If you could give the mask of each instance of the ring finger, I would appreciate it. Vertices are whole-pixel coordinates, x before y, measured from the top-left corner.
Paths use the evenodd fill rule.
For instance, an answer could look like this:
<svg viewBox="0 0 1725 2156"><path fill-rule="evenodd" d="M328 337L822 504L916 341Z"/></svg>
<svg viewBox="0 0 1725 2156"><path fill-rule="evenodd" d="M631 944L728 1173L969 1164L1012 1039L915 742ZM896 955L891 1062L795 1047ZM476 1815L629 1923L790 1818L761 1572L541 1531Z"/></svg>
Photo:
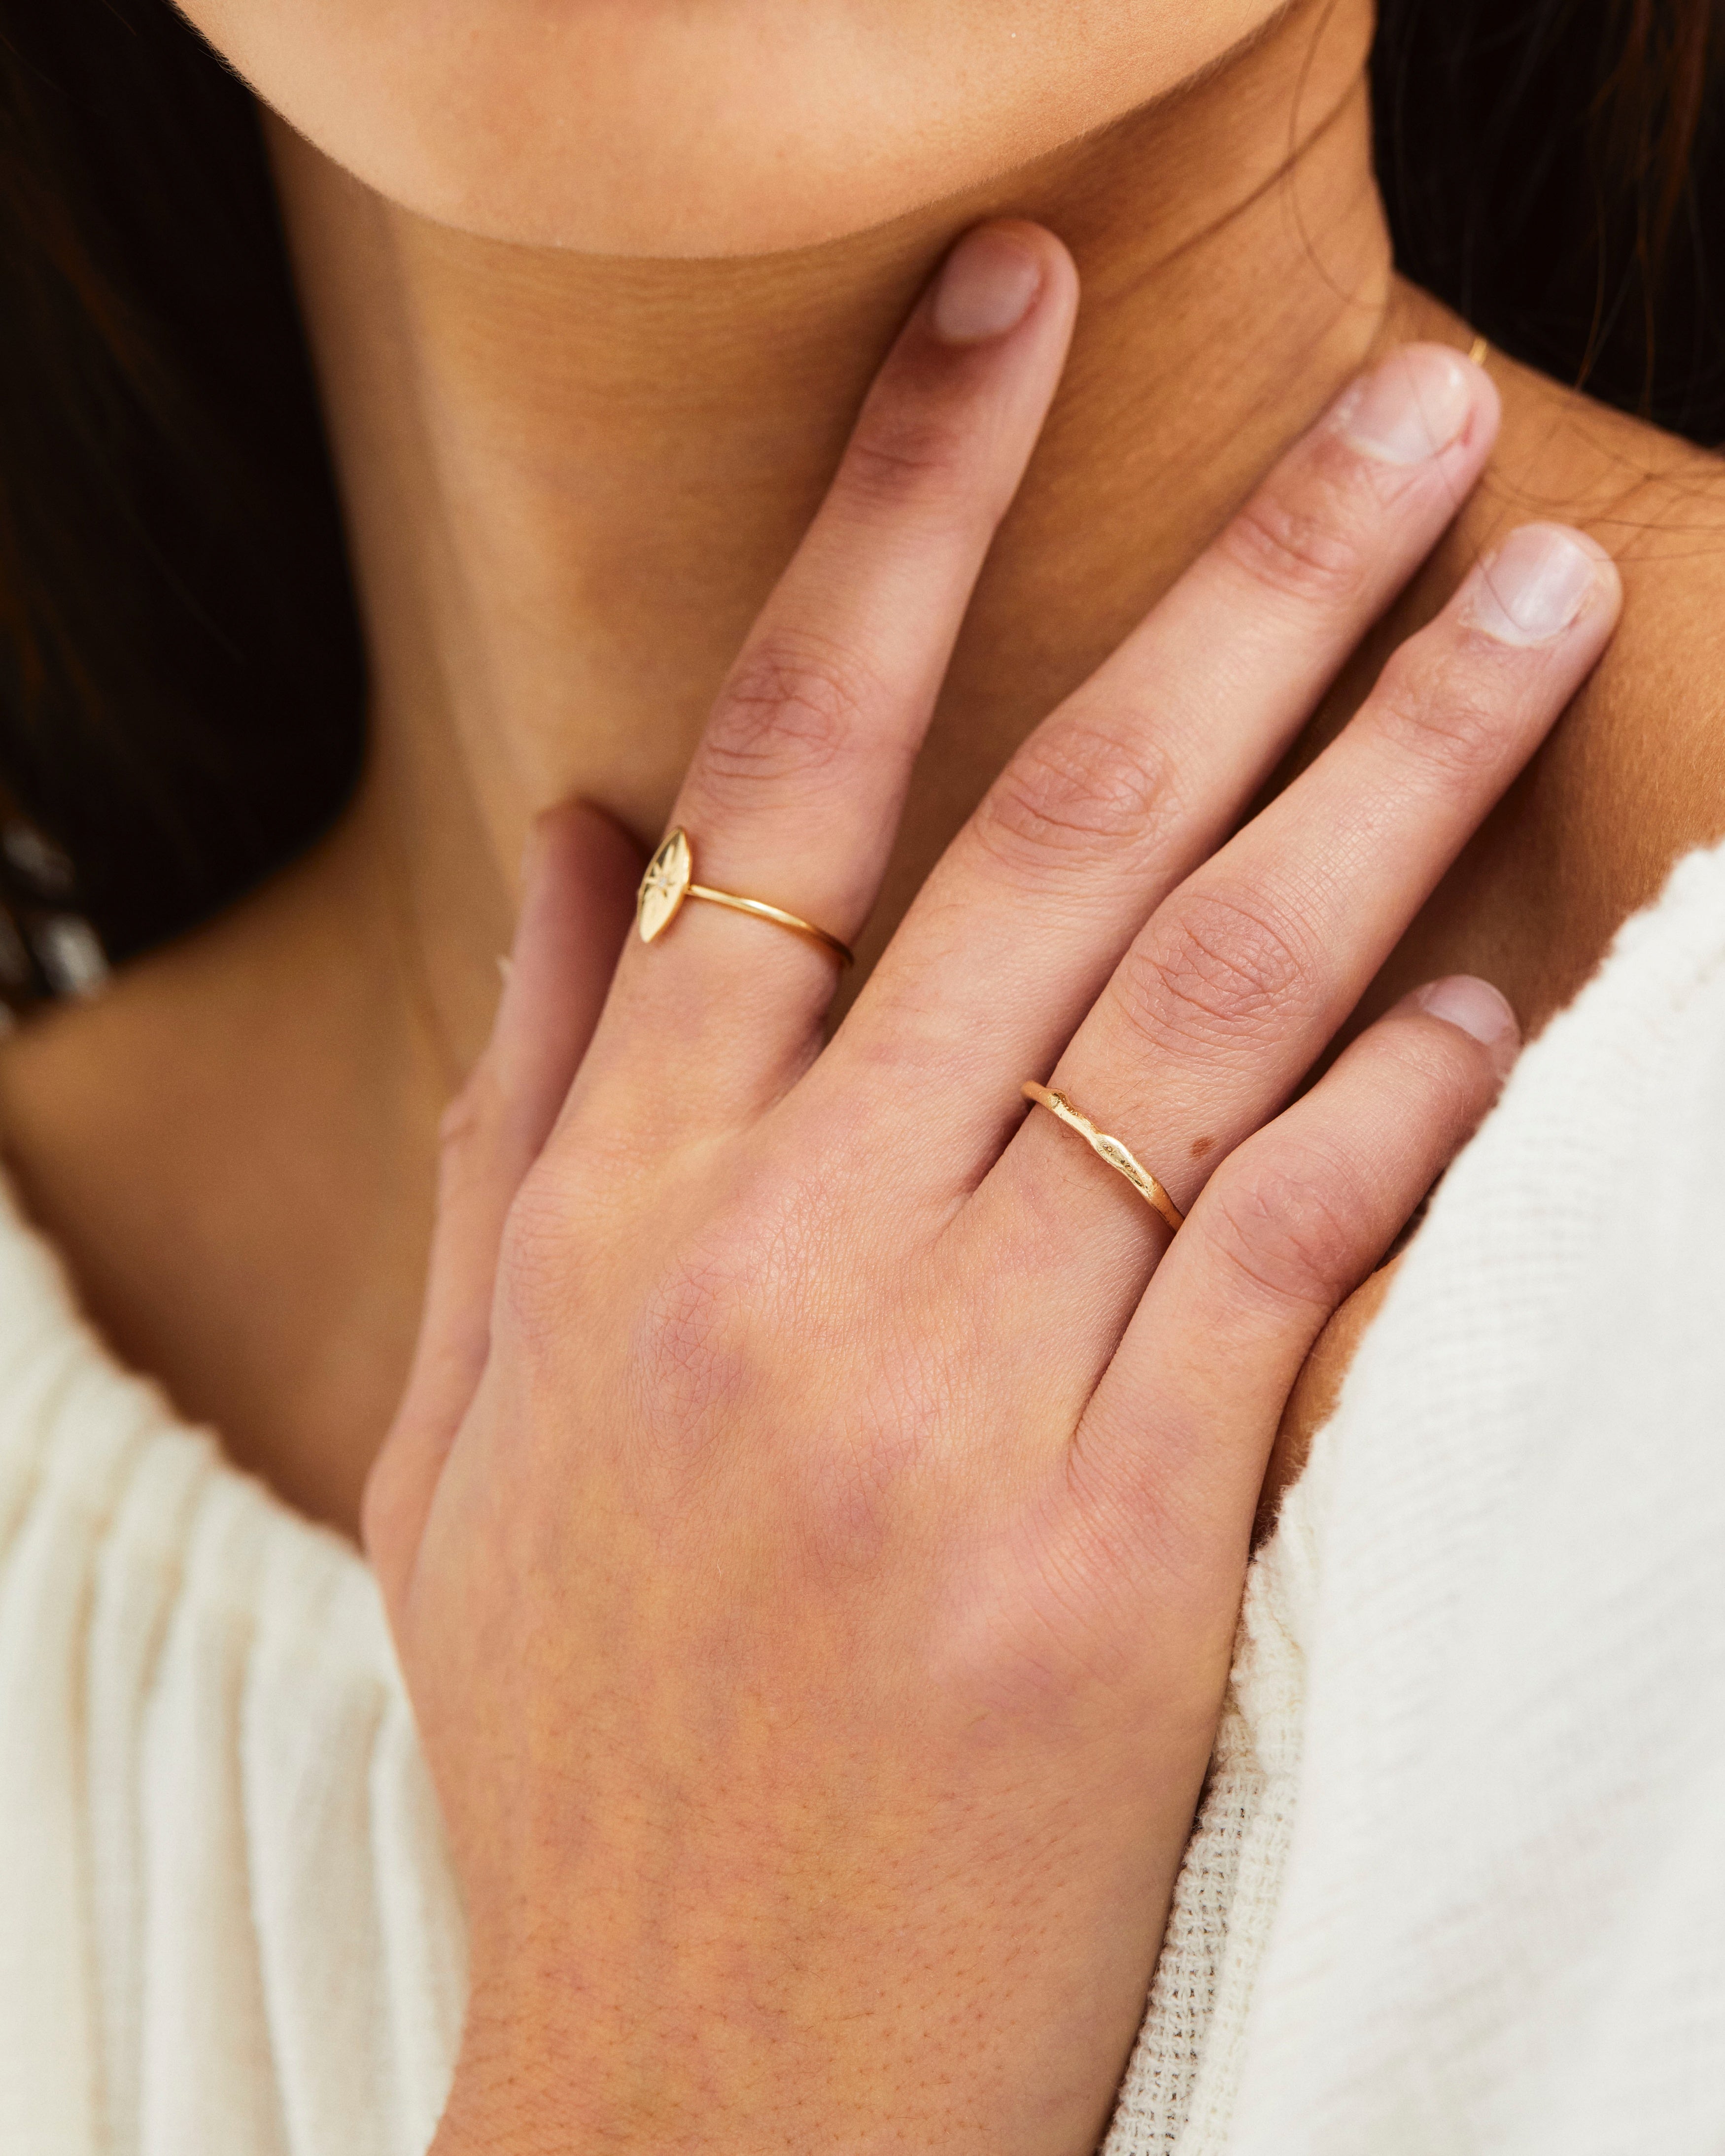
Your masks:
<svg viewBox="0 0 1725 2156"><path fill-rule="evenodd" d="M887 1054L964 1078L952 1091L949 1165L967 1192L998 1156L1004 1133L989 1089L970 1083L978 1068L1009 1064L1045 1071L1072 1035L1146 919L1186 874L1223 844L1365 634L1424 560L1478 476L1496 435L1499 407L1489 377L1445 346L1401 347L1348 389L1268 475L1220 534L1106 662L1060 706L1019 751L928 880L841 1035L839 1045L867 1066ZM835 1086L847 1081L842 1053L827 1075Z"/></svg>
<svg viewBox="0 0 1725 2156"><path fill-rule="evenodd" d="M1231 1154L1199 1199L1190 1223L1157 1272L1086 1405L1067 1465L1069 1483L1088 1498L1089 1528L1110 1551L1154 1553L1156 1516L1178 1508L1188 1551L1214 1533L1218 1569L1192 1564L1192 1578L1225 1578L1246 1558L1245 1536L1282 1409L1304 1359L1330 1316L1382 1258L1406 1219L1489 1108L1520 1045L1510 1008L1485 982L1454 976L1409 996L1355 1041L1318 1085ZM1226 1652L1235 1605L1228 1605L1219 1645Z"/></svg>
<svg viewBox="0 0 1725 2156"><path fill-rule="evenodd" d="M1188 1211L1213 1168L1283 1105L1335 1035L1445 870L1579 688L1611 634L1620 595L1614 565L1593 540L1558 526L1528 526L1470 576L1442 616L1399 651L1358 715L1311 768L1178 889L1148 921L1064 1053L1050 1084L1123 1143L1162 1181L1178 1209ZM1168 1232L1126 1181L1083 1155L1050 1115L1030 1115L977 1194L997 1231L1054 1241L1099 1293L1091 1357L1106 1356L1143 1286Z"/></svg>

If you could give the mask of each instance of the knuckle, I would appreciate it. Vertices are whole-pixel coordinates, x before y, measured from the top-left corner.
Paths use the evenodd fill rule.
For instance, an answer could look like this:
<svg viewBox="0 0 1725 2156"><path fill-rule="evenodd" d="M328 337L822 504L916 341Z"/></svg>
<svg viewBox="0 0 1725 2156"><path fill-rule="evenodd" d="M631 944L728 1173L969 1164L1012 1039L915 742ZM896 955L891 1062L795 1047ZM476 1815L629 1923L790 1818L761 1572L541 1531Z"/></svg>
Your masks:
<svg viewBox="0 0 1725 2156"><path fill-rule="evenodd" d="M978 814L976 829L983 844L1011 868L1045 871L1053 864L1087 865L1100 855L1116 857L1122 847L1143 842L1178 815L1178 802L1167 758L1147 741L1128 741L1099 726L1069 721L1044 729L1021 748L987 795Z"/></svg>
<svg viewBox="0 0 1725 2156"><path fill-rule="evenodd" d="M702 742L700 762L701 782L721 793L788 783L807 785L819 782L844 763L861 734L863 717L873 698L873 684L857 658L809 637L781 634L758 644L742 658L714 706Z"/></svg>
<svg viewBox="0 0 1725 2156"><path fill-rule="evenodd" d="M1439 778L1470 791L1502 769L1514 729L1508 699L1483 670L1461 662L1458 654L1409 648L1393 659L1374 695L1374 722L1392 746L1418 758Z"/></svg>
<svg viewBox="0 0 1725 2156"><path fill-rule="evenodd" d="M1261 904L1255 907L1222 892L1193 893L1159 919L1121 963L1111 983L1112 1000L1131 1029L1154 1051L1257 1048L1281 1029L1303 998L1311 968L1295 934Z"/></svg>
<svg viewBox="0 0 1725 2156"><path fill-rule="evenodd" d="M736 1427L736 1417L757 1394L794 1379L798 1353L784 1343L800 1339L811 1315L803 1297L819 1240L819 1194L796 1177L771 1174L747 1180L696 1229L655 1255L635 1302L629 1341L629 1359L645 1394L660 1404L665 1438L687 1450L698 1446L702 1431Z"/></svg>
<svg viewBox="0 0 1725 2156"><path fill-rule="evenodd" d="M914 1365L906 1361L896 1369L890 1383L861 1389L854 1412L795 1460L788 1482L794 1491L800 1543L821 1574L866 1568L886 1547L901 1502L932 1448L941 1412L932 1396L919 1396L919 1378Z"/></svg>
<svg viewBox="0 0 1725 2156"><path fill-rule="evenodd" d="M952 511L964 516L985 506L970 474L969 434L957 413L922 404L886 400L865 410L849 446L835 495L840 507L890 515L907 511L923 516Z"/></svg>
<svg viewBox="0 0 1725 2156"><path fill-rule="evenodd" d="M646 1392L658 1404L662 1422L676 1429L685 1445L724 1409L738 1409L763 1374L755 1365L749 1300L741 1290L736 1255L721 1248L696 1247L684 1252L651 1286L634 1328L631 1357Z"/></svg>
<svg viewBox="0 0 1725 2156"><path fill-rule="evenodd" d="M1277 1303L1331 1310L1347 1296L1377 1252L1377 1214L1367 1179L1356 1163L1330 1149L1307 1142L1297 1146L1282 1140L1255 1156L1248 1148L1207 1194L1208 1232L1212 1244L1253 1296Z"/></svg>
<svg viewBox="0 0 1725 2156"><path fill-rule="evenodd" d="M1474 1092L1482 1075L1493 1075L1491 1050L1457 1025L1436 1020L1422 1012L1414 1024L1402 1019L1380 1023L1368 1034L1372 1055L1383 1065L1383 1081L1411 1112L1425 1113L1436 1109L1450 1096Z"/></svg>
<svg viewBox="0 0 1725 2156"><path fill-rule="evenodd" d="M1254 497L1229 526L1219 543L1224 558L1245 573L1254 585L1277 597L1330 611L1345 610L1356 602L1370 582L1370 556L1365 536L1338 487L1313 485L1309 480L1305 486L1271 484Z"/></svg>

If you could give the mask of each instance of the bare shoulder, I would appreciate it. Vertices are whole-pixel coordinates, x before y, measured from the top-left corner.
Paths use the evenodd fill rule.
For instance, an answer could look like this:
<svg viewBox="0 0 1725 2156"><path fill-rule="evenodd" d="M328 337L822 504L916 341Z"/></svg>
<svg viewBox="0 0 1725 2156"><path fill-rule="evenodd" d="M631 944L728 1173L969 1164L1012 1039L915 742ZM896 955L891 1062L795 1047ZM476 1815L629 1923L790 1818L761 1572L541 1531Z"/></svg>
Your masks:
<svg viewBox="0 0 1725 2156"><path fill-rule="evenodd" d="M1601 690L1632 683L1647 719L1717 716L1725 683L1725 458L1600 405L1527 369L1499 362L1496 368L1504 402L1504 430L1484 488L1466 522L1486 544L1494 531L1537 516L1579 524L1609 548L1624 575L1626 600L1622 627L1599 676Z"/></svg>
<svg viewBox="0 0 1725 2156"><path fill-rule="evenodd" d="M1534 864L1572 916L1552 932L1574 957L1557 988L1563 999L1581 983L1624 918L1657 896L1676 859L1725 834L1725 460L1519 368L1503 368L1504 436L1476 516L1486 526L1476 540L1486 547L1502 526L1535 516L1556 518L1585 528L1613 554L1623 578L1625 600L1618 634L1594 677L1559 728L1527 783L1523 834L1535 850Z"/></svg>
<svg viewBox="0 0 1725 2156"><path fill-rule="evenodd" d="M1725 836L1725 459L1604 407L1527 368L1494 357L1490 365L1504 400L1503 430L1488 474L1406 606L1384 628L1392 640L1435 611L1464 575L1514 526L1541 519L1574 524L1590 532L1616 559L1625 587L1622 623L1604 661L1525 774L1467 849L1407 937L1370 1000L1375 1009L1419 981L1450 969L1481 972L1505 988L1531 1033L1572 998L1596 968L1624 920L1656 897L1677 858Z"/></svg>
<svg viewBox="0 0 1725 2156"><path fill-rule="evenodd" d="M1617 560L1625 589L1620 628L1601 665L1526 773L1465 852L1400 946L1362 1012L1368 1015L1420 981L1453 969L1482 973L1506 988L1530 1033L1574 997L1628 916L1654 899L1681 855L1725 837L1725 459L1604 407L1531 371L1494 357L1491 367L1504 398L1504 428L1490 471L1425 576L1365 660L1379 665L1390 643L1436 611L1466 573L1515 525L1547 518L1587 529ZM1379 1309L1394 1268L1384 1268L1343 1305L1315 1347L1289 1403L1266 1482L1257 1532L1267 1533L1283 1491L1301 1471L1313 1435L1331 1414L1357 1348ZM1459 342L1455 321L1425 316L1411 331Z"/></svg>

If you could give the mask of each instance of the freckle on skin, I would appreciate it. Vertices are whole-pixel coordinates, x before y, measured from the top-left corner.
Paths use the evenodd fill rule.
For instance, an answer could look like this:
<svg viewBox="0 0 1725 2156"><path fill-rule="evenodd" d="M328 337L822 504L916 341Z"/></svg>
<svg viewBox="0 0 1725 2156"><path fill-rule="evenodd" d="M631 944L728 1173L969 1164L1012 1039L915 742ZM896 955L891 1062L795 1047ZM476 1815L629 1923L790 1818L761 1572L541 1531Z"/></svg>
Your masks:
<svg viewBox="0 0 1725 2156"><path fill-rule="evenodd" d="M1202 1159L1214 1146L1215 1141L1213 1137L1204 1136L1196 1139L1191 1143L1190 1152L1191 1158L1195 1160Z"/></svg>

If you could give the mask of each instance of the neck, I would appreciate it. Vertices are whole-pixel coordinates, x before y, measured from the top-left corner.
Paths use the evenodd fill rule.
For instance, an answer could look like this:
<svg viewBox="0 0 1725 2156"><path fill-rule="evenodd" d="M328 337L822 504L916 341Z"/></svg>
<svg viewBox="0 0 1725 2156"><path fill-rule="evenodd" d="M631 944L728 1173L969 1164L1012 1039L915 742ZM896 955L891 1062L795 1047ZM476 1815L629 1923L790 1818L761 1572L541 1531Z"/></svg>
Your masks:
<svg viewBox="0 0 1725 2156"><path fill-rule="evenodd" d="M1003 210L1045 221L1071 247L1085 284L1081 325L1066 379L1031 475L988 563L937 718L875 934L877 943L1009 752L1180 572L1262 465L1310 419L1381 335L1391 289L1387 238L1369 173L1368 8L1345 0L1323 13L1300 4L1198 86L975 194L860 237L791 256L709 262L599 259L475 240L393 209L279 128L273 146L328 406L374 665L373 754L361 830L387 843L438 1034L454 1068L476 1051L495 995L495 953L507 940L515 866L531 816L572 793L607 808L644 843L657 837L706 706L829 480L865 388L916 292L955 236L978 217Z"/></svg>
<svg viewBox="0 0 1725 2156"><path fill-rule="evenodd" d="M1079 336L1023 493L990 555L913 788L901 841L857 975L1011 749L1178 575L1262 468L1394 327L1388 244L1371 180L1364 74L1370 0L1301 0L1260 39L1186 93L968 198L846 243L765 260L641 264L485 244L399 214L278 130L274 147L348 512L373 673L372 756L362 799L325 847L206 930L133 968L74 1022L30 1029L0 1068L0 1097L23 1187L111 1339L295 1503L352 1527L367 1466L400 1392L423 1287L438 1116L489 1027L525 828L541 807L579 793L655 839L711 697L827 483L865 388L911 299L957 231L995 210L1040 218L1070 245L1085 283Z"/></svg>

